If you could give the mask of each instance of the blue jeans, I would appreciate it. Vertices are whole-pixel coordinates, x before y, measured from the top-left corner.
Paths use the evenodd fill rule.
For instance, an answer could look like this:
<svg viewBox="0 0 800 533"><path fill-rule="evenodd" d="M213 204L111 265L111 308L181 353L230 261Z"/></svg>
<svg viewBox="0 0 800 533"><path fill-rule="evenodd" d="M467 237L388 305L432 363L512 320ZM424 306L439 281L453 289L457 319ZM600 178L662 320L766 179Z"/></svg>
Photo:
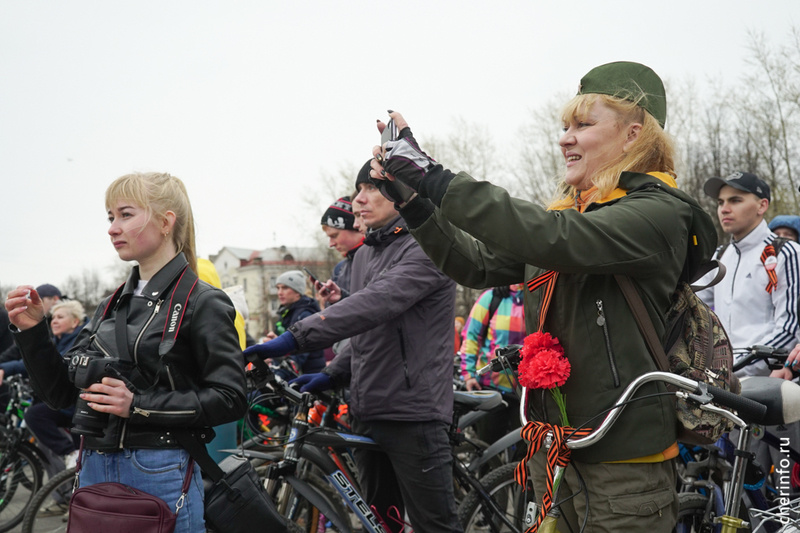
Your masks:
<svg viewBox="0 0 800 533"><path fill-rule="evenodd" d="M103 482L116 482L126 484L164 500L170 509L174 510L180 496L189 458L189 453L182 449L124 449L119 452L111 453L104 453L91 450L84 450L80 480L81 487ZM205 533L204 514L203 487L200 468L195 463L193 478L183 506L178 512L175 533Z"/></svg>

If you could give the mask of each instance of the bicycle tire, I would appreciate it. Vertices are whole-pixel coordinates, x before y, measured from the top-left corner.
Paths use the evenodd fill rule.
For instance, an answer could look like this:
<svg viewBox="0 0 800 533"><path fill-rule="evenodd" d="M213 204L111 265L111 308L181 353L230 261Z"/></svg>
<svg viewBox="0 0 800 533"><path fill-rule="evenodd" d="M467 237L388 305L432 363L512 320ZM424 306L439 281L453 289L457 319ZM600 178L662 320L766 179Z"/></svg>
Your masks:
<svg viewBox="0 0 800 533"><path fill-rule="evenodd" d="M74 484L75 476L75 467L61 471L51 478L35 495L24 516L22 524L22 533L61 533L67 530L66 512L62 517L40 517L40 511L55 501L52 497L54 493L59 493L68 502Z"/></svg>
<svg viewBox="0 0 800 533"><path fill-rule="evenodd" d="M510 463L504 465L481 478L480 483L496 505L502 510L506 518L515 525L512 531L497 517L492 515L485 510L485 505L480 495L474 489L465 497L458 509L458 515L465 533L485 532L487 528L492 531L496 525L497 531L513 533L524 530L523 525L528 501L534 498L532 485L526 490L514 480L514 471L516 464ZM491 524L487 523L491 519Z"/></svg>
<svg viewBox="0 0 800 533"><path fill-rule="evenodd" d="M0 533L9 531L22 522L26 511L43 482L43 466L40 458L34 451L26 446L18 444L13 450L0 450Z"/></svg>
<svg viewBox="0 0 800 533"><path fill-rule="evenodd" d="M713 523L713 514L707 514L707 510L709 503L709 496L694 492L684 492L678 494L679 500L679 506L678 517L674 532L677 533L709 533L714 531L715 527Z"/></svg>

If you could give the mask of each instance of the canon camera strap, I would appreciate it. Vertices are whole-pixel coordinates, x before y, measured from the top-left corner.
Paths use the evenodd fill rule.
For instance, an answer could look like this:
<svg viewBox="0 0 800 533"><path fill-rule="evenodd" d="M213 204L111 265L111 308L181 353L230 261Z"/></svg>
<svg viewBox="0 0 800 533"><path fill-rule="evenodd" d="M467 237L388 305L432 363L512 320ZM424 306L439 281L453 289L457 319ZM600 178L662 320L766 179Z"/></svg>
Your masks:
<svg viewBox="0 0 800 533"><path fill-rule="evenodd" d="M170 314L165 322L164 329L158 352L160 358L166 355L173 347L177 338L179 331L188 303L191 294L198 281L198 276L187 266L181 274L175 288L172 292L168 309Z"/></svg>

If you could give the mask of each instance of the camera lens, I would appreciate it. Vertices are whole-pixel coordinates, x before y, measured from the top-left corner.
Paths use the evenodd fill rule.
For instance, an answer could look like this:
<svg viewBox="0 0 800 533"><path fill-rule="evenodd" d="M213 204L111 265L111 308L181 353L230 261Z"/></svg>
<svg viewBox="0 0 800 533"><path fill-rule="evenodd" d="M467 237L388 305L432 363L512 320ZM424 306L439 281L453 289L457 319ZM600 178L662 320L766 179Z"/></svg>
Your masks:
<svg viewBox="0 0 800 533"><path fill-rule="evenodd" d="M70 431L76 434L87 436L102 437L105 429L108 423L108 413L102 413L89 407L86 400L78 398L72 420L73 426Z"/></svg>

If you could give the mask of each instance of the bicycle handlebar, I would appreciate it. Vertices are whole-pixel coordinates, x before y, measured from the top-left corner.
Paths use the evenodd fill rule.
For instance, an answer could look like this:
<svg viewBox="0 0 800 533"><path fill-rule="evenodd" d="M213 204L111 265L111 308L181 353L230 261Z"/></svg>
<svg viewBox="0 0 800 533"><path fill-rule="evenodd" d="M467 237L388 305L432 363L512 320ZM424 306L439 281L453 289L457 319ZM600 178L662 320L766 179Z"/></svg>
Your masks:
<svg viewBox="0 0 800 533"><path fill-rule="evenodd" d="M732 412L709 404L712 400L719 405L738 411L751 422L756 423L764 419L768 407L760 403L712 386L675 374L667 372L656 371L641 375L630 383L620 396L615 406L611 408L603 421L597 429L588 436L577 439L570 439L567 445L570 449L578 449L585 448L594 444L606 435L621 414L626 404L630 400L640 387L649 382L660 381L683 390L675 393L695 401L701 409L720 414L740 426L747 424L744 420ZM524 426L528 421L526 415L527 397L528 388L523 388L520 405L520 416Z"/></svg>
<svg viewBox="0 0 800 533"><path fill-rule="evenodd" d="M500 372L511 366L515 371L521 359L520 349L521 345L512 344L495 350L495 358L486 365L476 371L477 376L481 376L491 371L496 372Z"/></svg>
<svg viewBox="0 0 800 533"><path fill-rule="evenodd" d="M789 352L786 348L777 348L765 345L754 345L744 349L734 349L734 354L748 353L748 356L734 364L732 370L736 372L749 365L759 361L765 361L770 369L774 370L782 368L788 356Z"/></svg>
<svg viewBox="0 0 800 533"><path fill-rule="evenodd" d="M748 398L714 386L706 385L708 391L712 396L714 403L727 407L736 411L740 417L749 422L754 423L761 423L764 419L768 408L763 404Z"/></svg>
<svg viewBox="0 0 800 533"><path fill-rule="evenodd" d="M268 384L277 392L293 403L300 404L304 404L304 394L295 389L285 380L281 377L275 374L269 366L262 360L256 356L248 361L254 364L254 370L248 371L248 375L257 383ZM331 403L333 400L331 396L323 392L317 392L311 395L326 403Z"/></svg>

